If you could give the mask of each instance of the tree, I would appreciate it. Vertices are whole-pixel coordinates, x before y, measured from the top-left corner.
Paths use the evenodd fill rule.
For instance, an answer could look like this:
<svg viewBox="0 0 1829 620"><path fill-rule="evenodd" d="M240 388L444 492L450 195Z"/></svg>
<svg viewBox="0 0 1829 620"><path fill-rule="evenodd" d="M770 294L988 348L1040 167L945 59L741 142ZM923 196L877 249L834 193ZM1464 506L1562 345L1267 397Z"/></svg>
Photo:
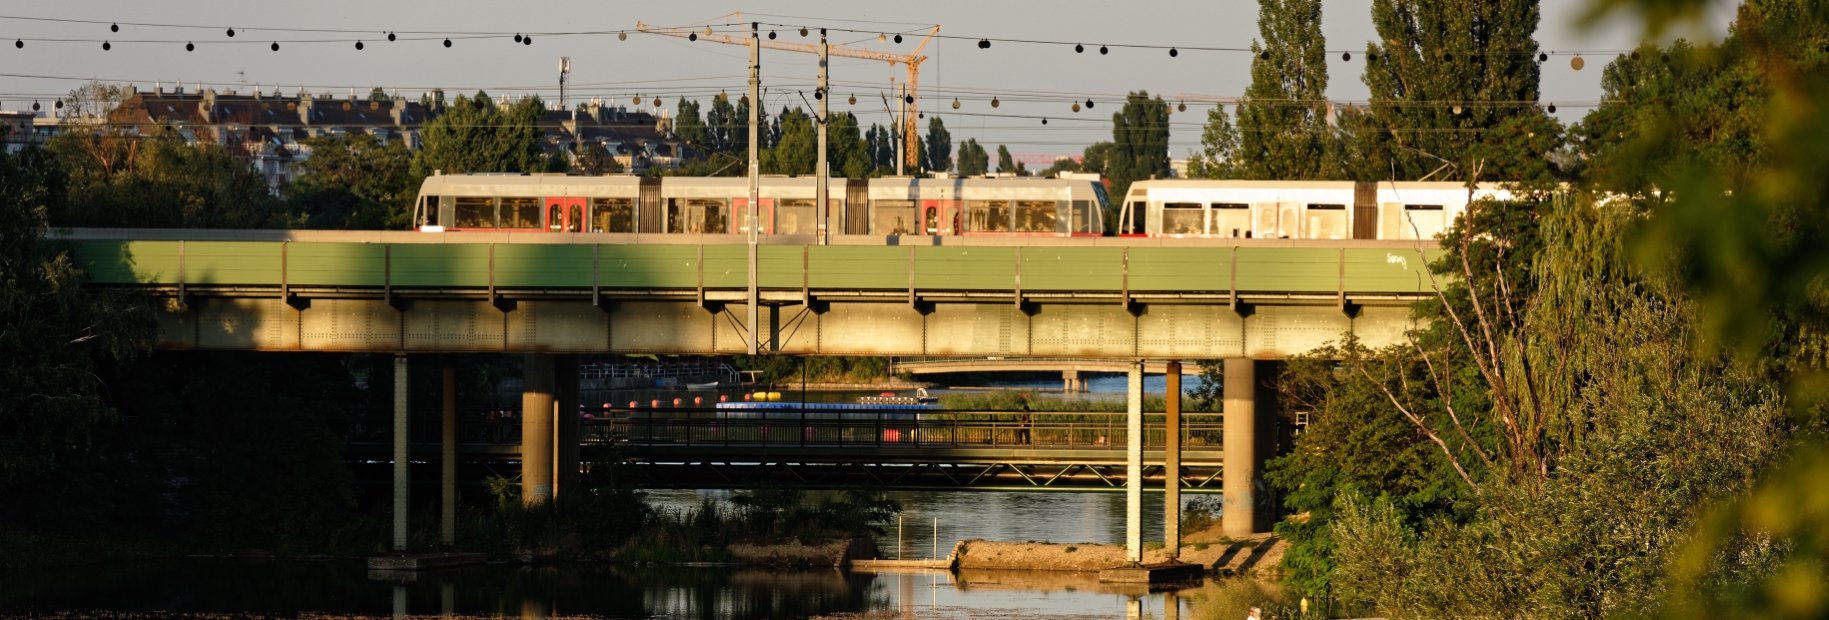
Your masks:
<svg viewBox="0 0 1829 620"><path fill-rule="evenodd" d="M1080 169L1085 172L1105 174L1107 166L1114 143L1106 141L1099 141L1087 146L1083 151L1083 155L1080 164Z"/></svg>
<svg viewBox="0 0 1829 620"><path fill-rule="evenodd" d="M1160 97L1152 99L1145 90L1129 93L1123 109L1113 115L1113 140L1104 175L1112 181L1113 196L1125 196L1132 181L1154 178L1168 178L1169 172L1168 145L1169 141L1168 106Z"/></svg>
<svg viewBox="0 0 1829 620"><path fill-rule="evenodd" d="M577 170L582 174L590 176L599 176L621 172L623 169L620 163L601 142L589 142L582 146L583 151L577 160Z"/></svg>
<svg viewBox="0 0 1829 620"><path fill-rule="evenodd" d="M673 132L675 137L698 154L701 158L715 150L707 129L706 122L701 118L699 105L697 101L687 100L682 97L677 104L678 113L673 124Z"/></svg>
<svg viewBox="0 0 1829 620"><path fill-rule="evenodd" d="M1358 138L1366 142L1359 147L1368 160L1357 169L1400 180L1464 180L1472 178L1474 149L1484 133L1519 115L1537 115L1541 68L1535 59L1539 48L1533 37L1540 18L1539 0L1374 0L1372 18L1381 41L1367 44L1364 80L1370 91L1370 120Z"/></svg>
<svg viewBox="0 0 1829 620"><path fill-rule="evenodd" d="M928 134L924 144L924 153L927 170L938 172L953 170L952 153L952 142L950 134L939 116L929 120Z"/></svg>
<svg viewBox="0 0 1829 620"><path fill-rule="evenodd" d="M126 89L118 84L105 83L97 80L93 80L83 85L71 90L65 100L64 118L72 118L92 122L103 120L127 97Z"/></svg>
<svg viewBox="0 0 1829 620"><path fill-rule="evenodd" d="M1201 151L1190 154L1188 161L1188 174L1189 178L1214 179L1233 179L1238 174L1236 156L1238 141L1238 133L1233 127L1223 106L1217 105L1208 111L1208 123L1203 127Z"/></svg>
<svg viewBox="0 0 1829 620"><path fill-rule="evenodd" d="M1012 155L1005 145L1000 145L997 152L998 162L998 173L1018 173L1020 164L1015 162Z"/></svg>
<svg viewBox="0 0 1829 620"><path fill-rule="evenodd" d="M311 156L296 166L298 176L282 189L291 209L303 215L305 227L369 230L392 229L398 230L410 227L419 181L411 172L412 154L397 140L384 145L374 136L366 134L333 134L306 139L304 143L311 151Z"/></svg>
<svg viewBox="0 0 1829 620"><path fill-rule="evenodd" d="M386 92L383 88L377 86L372 88L368 96L368 100L372 102L384 102L391 101L391 97Z"/></svg>
<svg viewBox="0 0 1829 620"><path fill-rule="evenodd" d="M867 178L874 175L876 166L871 157L869 144L860 133L857 118L852 113L830 113L828 124L828 161L830 174L847 178Z"/></svg>
<svg viewBox="0 0 1829 620"><path fill-rule="evenodd" d="M785 109L777 120L780 131L779 139L773 147L760 154L763 174L809 175L815 173L814 165L817 160L817 135L811 117L798 107L791 110Z"/></svg>
<svg viewBox="0 0 1829 620"><path fill-rule="evenodd" d="M536 124L545 112L545 105L537 96L524 98L504 110L499 110L486 93L480 91L472 98L459 97L444 113L425 124L422 133L422 147L415 155L412 168L413 175L423 178L437 171L450 174L484 172L535 172L547 169L550 160L541 150L543 134Z"/></svg>
<svg viewBox="0 0 1829 620"><path fill-rule="evenodd" d="M17 155L0 153L0 493L9 498L6 518L43 514L41 503L57 497L23 493L20 489L36 487L57 492L61 484L41 485L36 481L54 476L66 461L85 451L97 427L117 415L106 403L98 367L130 360L149 352L160 329L143 298L93 291L83 285L84 273L68 244L47 239L48 215L66 200L64 174L50 151L29 148Z"/></svg>
<svg viewBox="0 0 1829 620"><path fill-rule="evenodd" d="M70 199L53 206L48 215L53 226L193 228L279 228L297 224L285 203L273 195L266 176L251 166L244 151L208 142L188 144L175 137L138 137L104 128L72 130L48 140L44 148L54 155L59 169L69 176L67 188Z"/></svg>
<svg viewBox="0 0 1829 620"><path fill-rule="evenodd" d="M879 125L873 124L866 136L872 161L876 169L893 171L895 164L896 142L893 132Z"/></svg>
<svg viewBox="0 0 1829 620"><path fill-rule="evenodd" d="M973 138L960 143L957 168L959 175L963 177L981 176L989 172L988 152Z"/></svg>
<svg viewBox="0 0 1829 620"><path fill-rule="evenodd" d="M1252 81L1238 107L1237 141L1231 177L1254 179L1300 180L1333 178L1339 175L1335 162L1329 161L1326 90L1328 81L1325 39L1320 29L1322 14L1321 0L1260 0L1259 27L1262 42L1253 42ZM1212 125L1216 118L1210 112L1208 133L1224 130ZM1224 124L1225 116L1221 110L1216 120Z"/></svg>

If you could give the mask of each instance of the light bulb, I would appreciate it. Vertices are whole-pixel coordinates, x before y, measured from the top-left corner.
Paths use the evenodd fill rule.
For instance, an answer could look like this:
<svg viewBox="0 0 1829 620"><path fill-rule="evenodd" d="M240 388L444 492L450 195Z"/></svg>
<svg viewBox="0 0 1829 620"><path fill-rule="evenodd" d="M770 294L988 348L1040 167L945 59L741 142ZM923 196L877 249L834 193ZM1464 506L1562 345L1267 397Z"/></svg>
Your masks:
<svg viewBox="0 0 1829 620"><path fill-rule="evenodd" d="M355 42L355 49L359 51L364 49L364 44L360 41Z"/></svg>
<svg viewBox="0 0 1829 620"><path fill-rule="evenodd" d="M902 35L898 34L893 37L894 42L898 44L902 43L903 39Z"/></svg>
<svg viewBox="0 0 1829 620"><path fill-rule="evenodd" d="M443 42L443 46L447 48L452 47L452 41L447 37Z"/></svg>
<svg viewBox="0 0 1829 620"><path fill-rule="evenodd" d="M879 33L877 40L880 43L886 42L887 38L886 35Z"/></svg>
<svg viewBox="0 0 1829 620"><path fill-rule="evenodd" d="M103 47L104 51L112 50L111 49L111 43L105 41L102 47Z"/></svg>
<svg viewBox="0 0 1829 620"><path fill-rule="evenodd" d="M1081 107L1076 101L1071 106L1072 111L1076 113L1080 111Z"/></svg>
<svg viewBox="0 0 1829 620"><path fill-rule="evenodd" d="M271 50L276 52L281 48L277 42L273 42L270 46Z"/></svg>
<svg viewBox="0 0 1829 620"><path fill-rule="evenodd" d="M1074 47L1076 53L1084 53L1084 47L1080 44L1076 44Z"/></svg>
<svg viewBox="0 0 1829 620"><path fill-rule="evenodd" d="M1574 70L1579 71L1585 66L1585 62L1581 56L1577 55L1571 61L1571 66Z"/></svg>
<svg viewBox="0 0 1829 620"><path fill-rule="evenodd" d="M619 41L626 41L627 37L626 31L621 31L618 35Z"/></svg>
<svg viewBox="0 0 1829 620"><path fill-rule="evenodd" d="M848 104L855 105L857 100L854 94L848 97Z"/></svg>
<svg viewBox="0 0 1829 620"><path fill-rule="evenodd" d="M961 105L958 99L956 97L952 104L952 109L960 109Z"/></svg>
<svg viewBox="0 0 1829 620"><path fill-rule="evenodd" d="M187 52L192 51L194 51L194 44L189 42L187 42L186 47Z"/></svg>
<svg viewBox="0 0 1829 620"><path fill-rule="evenodd" d="M1000 102L998 98L994 97L991 103L992 108L997 108L1000 106Z"/></svg>
<svg viewBox="0 0 1829 620"><path fill-rule="evenodd" d="M1342 61L1352 61L1352 56L1350 52L1343 52L1342 57Z"/></svg>
<svg viewBox="0 0 1829 620"><path fill-rule="evenodd" d="M391 42L396 40L396 35L390 31L387 35L388 40Z"/></svg>
<svg viewBox="0 0 1829 620"><path fill-rule="evenodd" d="M235 30L231 28L226 31L227 36L231 38L235 36Z"/></svg>
<svg viewBox="0 0 1829 620"><path fill-rule="evenodd" d="M1172 57L1178 57L1178 50L1175 48L1171 48L1168 54Z"/></svg>

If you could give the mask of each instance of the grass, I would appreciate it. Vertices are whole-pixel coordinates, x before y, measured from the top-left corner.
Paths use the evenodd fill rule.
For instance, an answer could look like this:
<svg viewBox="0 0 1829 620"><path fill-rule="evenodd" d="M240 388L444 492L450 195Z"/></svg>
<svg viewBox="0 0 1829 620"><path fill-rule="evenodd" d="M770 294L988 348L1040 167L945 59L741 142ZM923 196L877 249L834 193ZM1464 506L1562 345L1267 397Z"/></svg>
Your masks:
<svg viewBox="0 0 1829 620"><path fill-rule="evenodd" d="M1191 599L1192 616L1197 620L1234 620L1247 617L1250 607L1259 607L1261 611L1260 617L1266 619L1300 617L1299 607L1291 602L1291 596L1278 586L1249 577L1238 577L1219 580L1210 580L1200 588L1182 595Z"/></svg>

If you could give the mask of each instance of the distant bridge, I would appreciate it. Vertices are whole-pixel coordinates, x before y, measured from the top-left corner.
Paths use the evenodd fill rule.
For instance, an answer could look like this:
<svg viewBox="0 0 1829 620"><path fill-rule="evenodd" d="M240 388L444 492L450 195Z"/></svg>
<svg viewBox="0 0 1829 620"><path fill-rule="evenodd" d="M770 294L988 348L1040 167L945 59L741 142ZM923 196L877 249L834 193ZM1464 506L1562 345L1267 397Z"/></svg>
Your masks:
<svg viewBox="0 0 1829 620"><path fill-rule="evenodd" d="M766 485L827 489L870 488L949 490L990 490L1123 491L1128 435L1124 413L1035 413L1026 426L1015 412L893 411L851 411L839 420L830 412L775 410L772 418L732 418L730 410L618 410L583 422L583 445L609 450L584 459L593 466L621 463L637 476L640 485L664 488L750 488ZM1222 426L1218 414L1183 414L1181 482L1186 492L1220 492ZM512 418L491 425L480 410L467 412L460 426L459 454L466 461L516 461L521 459L519 425ZM390 450L386 416L356 416L357 427L347 449L353 455L373 456ZM413 429L412 453L432 461L440 450L437 425L424 422ZM1164 442L1161 415L1150 415L1145 427L1146 461L1161 463ZM1158 489L1168 477L1157 464L1144 470L1144 480Z"/></svg>

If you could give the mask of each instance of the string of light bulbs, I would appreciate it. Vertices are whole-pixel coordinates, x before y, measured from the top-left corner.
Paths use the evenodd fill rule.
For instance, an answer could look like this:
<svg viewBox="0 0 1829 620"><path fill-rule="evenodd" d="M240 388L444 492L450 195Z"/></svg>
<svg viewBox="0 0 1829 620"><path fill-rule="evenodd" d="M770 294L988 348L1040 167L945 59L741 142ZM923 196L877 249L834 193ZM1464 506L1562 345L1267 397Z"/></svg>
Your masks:
<svg viewBox="0 0 1829 620"><path fill-rule="evenodd" d="M530 45L534 36L596 36L616 34L619 40L627 40L627 30L577 30L534 32L482 31L372 30L277 27L240 27L243 32L364 34L385 36L392 42L401 34L432 36L412 37L405 40L434 40L442 36L446 48L452 47L452 39L512 38L515 43ZM1266 60L1271 56L1270 49L1228 46L1098 42L1098 53L1108 56L1113 49L1166 50L1170 57L1178 57L1181 50L1211 52L1251 52ZM1086 53L1090 48L1082 41L972 36L931 33L922 36L946 40L973 41L979 49L990 49L994 43L1019 44L1072 47L1076 53ZM799 32L802 37L808 36L809 26L760 21L747 24L737 23L694 25L689 40L696 40L698 29L702 27L705 33L744 33L767 26L766 38L777 39L779 29ZM1575 56L1570 65L1579 71L1584 63L1577 61L1585 54L1637 54L1632 50L1587 49L1564 51L1527 51L1483 50L1475 56L1493 56L1534 55L1539 62L1546 62L1550 56ZM187 29L222 29L229 38L235 38L236 26L140 22L125 22L135 27ZM0 20L12 20L97 25L107 22L111 32L119 32L121 23L91 20L0 15ZM894 32L876 31L877 42L887 42L891 35L896 44L904 42L904 35L920 35L914 31ZM362 43L362 38L285 41L293 43ZM873 31L851 28L824 27L825 31L868 36ZM1323 53L1339 55L1343 61L1352 61L1354 49L1333 49ZM1453 62L1453 52L1439 51L1434 54L1437 59ZM99 42L91 39L41 39L47 42ZM16 37L15 46L23 49L25 38ZM270 45L277 51L281 41L274 40ZM173 40L135 42L178 43ZM111 46L111 41L104 39L99 41L106 47ZM1378 57L1373 53L1367 60L1375 61Z"/></svg>

